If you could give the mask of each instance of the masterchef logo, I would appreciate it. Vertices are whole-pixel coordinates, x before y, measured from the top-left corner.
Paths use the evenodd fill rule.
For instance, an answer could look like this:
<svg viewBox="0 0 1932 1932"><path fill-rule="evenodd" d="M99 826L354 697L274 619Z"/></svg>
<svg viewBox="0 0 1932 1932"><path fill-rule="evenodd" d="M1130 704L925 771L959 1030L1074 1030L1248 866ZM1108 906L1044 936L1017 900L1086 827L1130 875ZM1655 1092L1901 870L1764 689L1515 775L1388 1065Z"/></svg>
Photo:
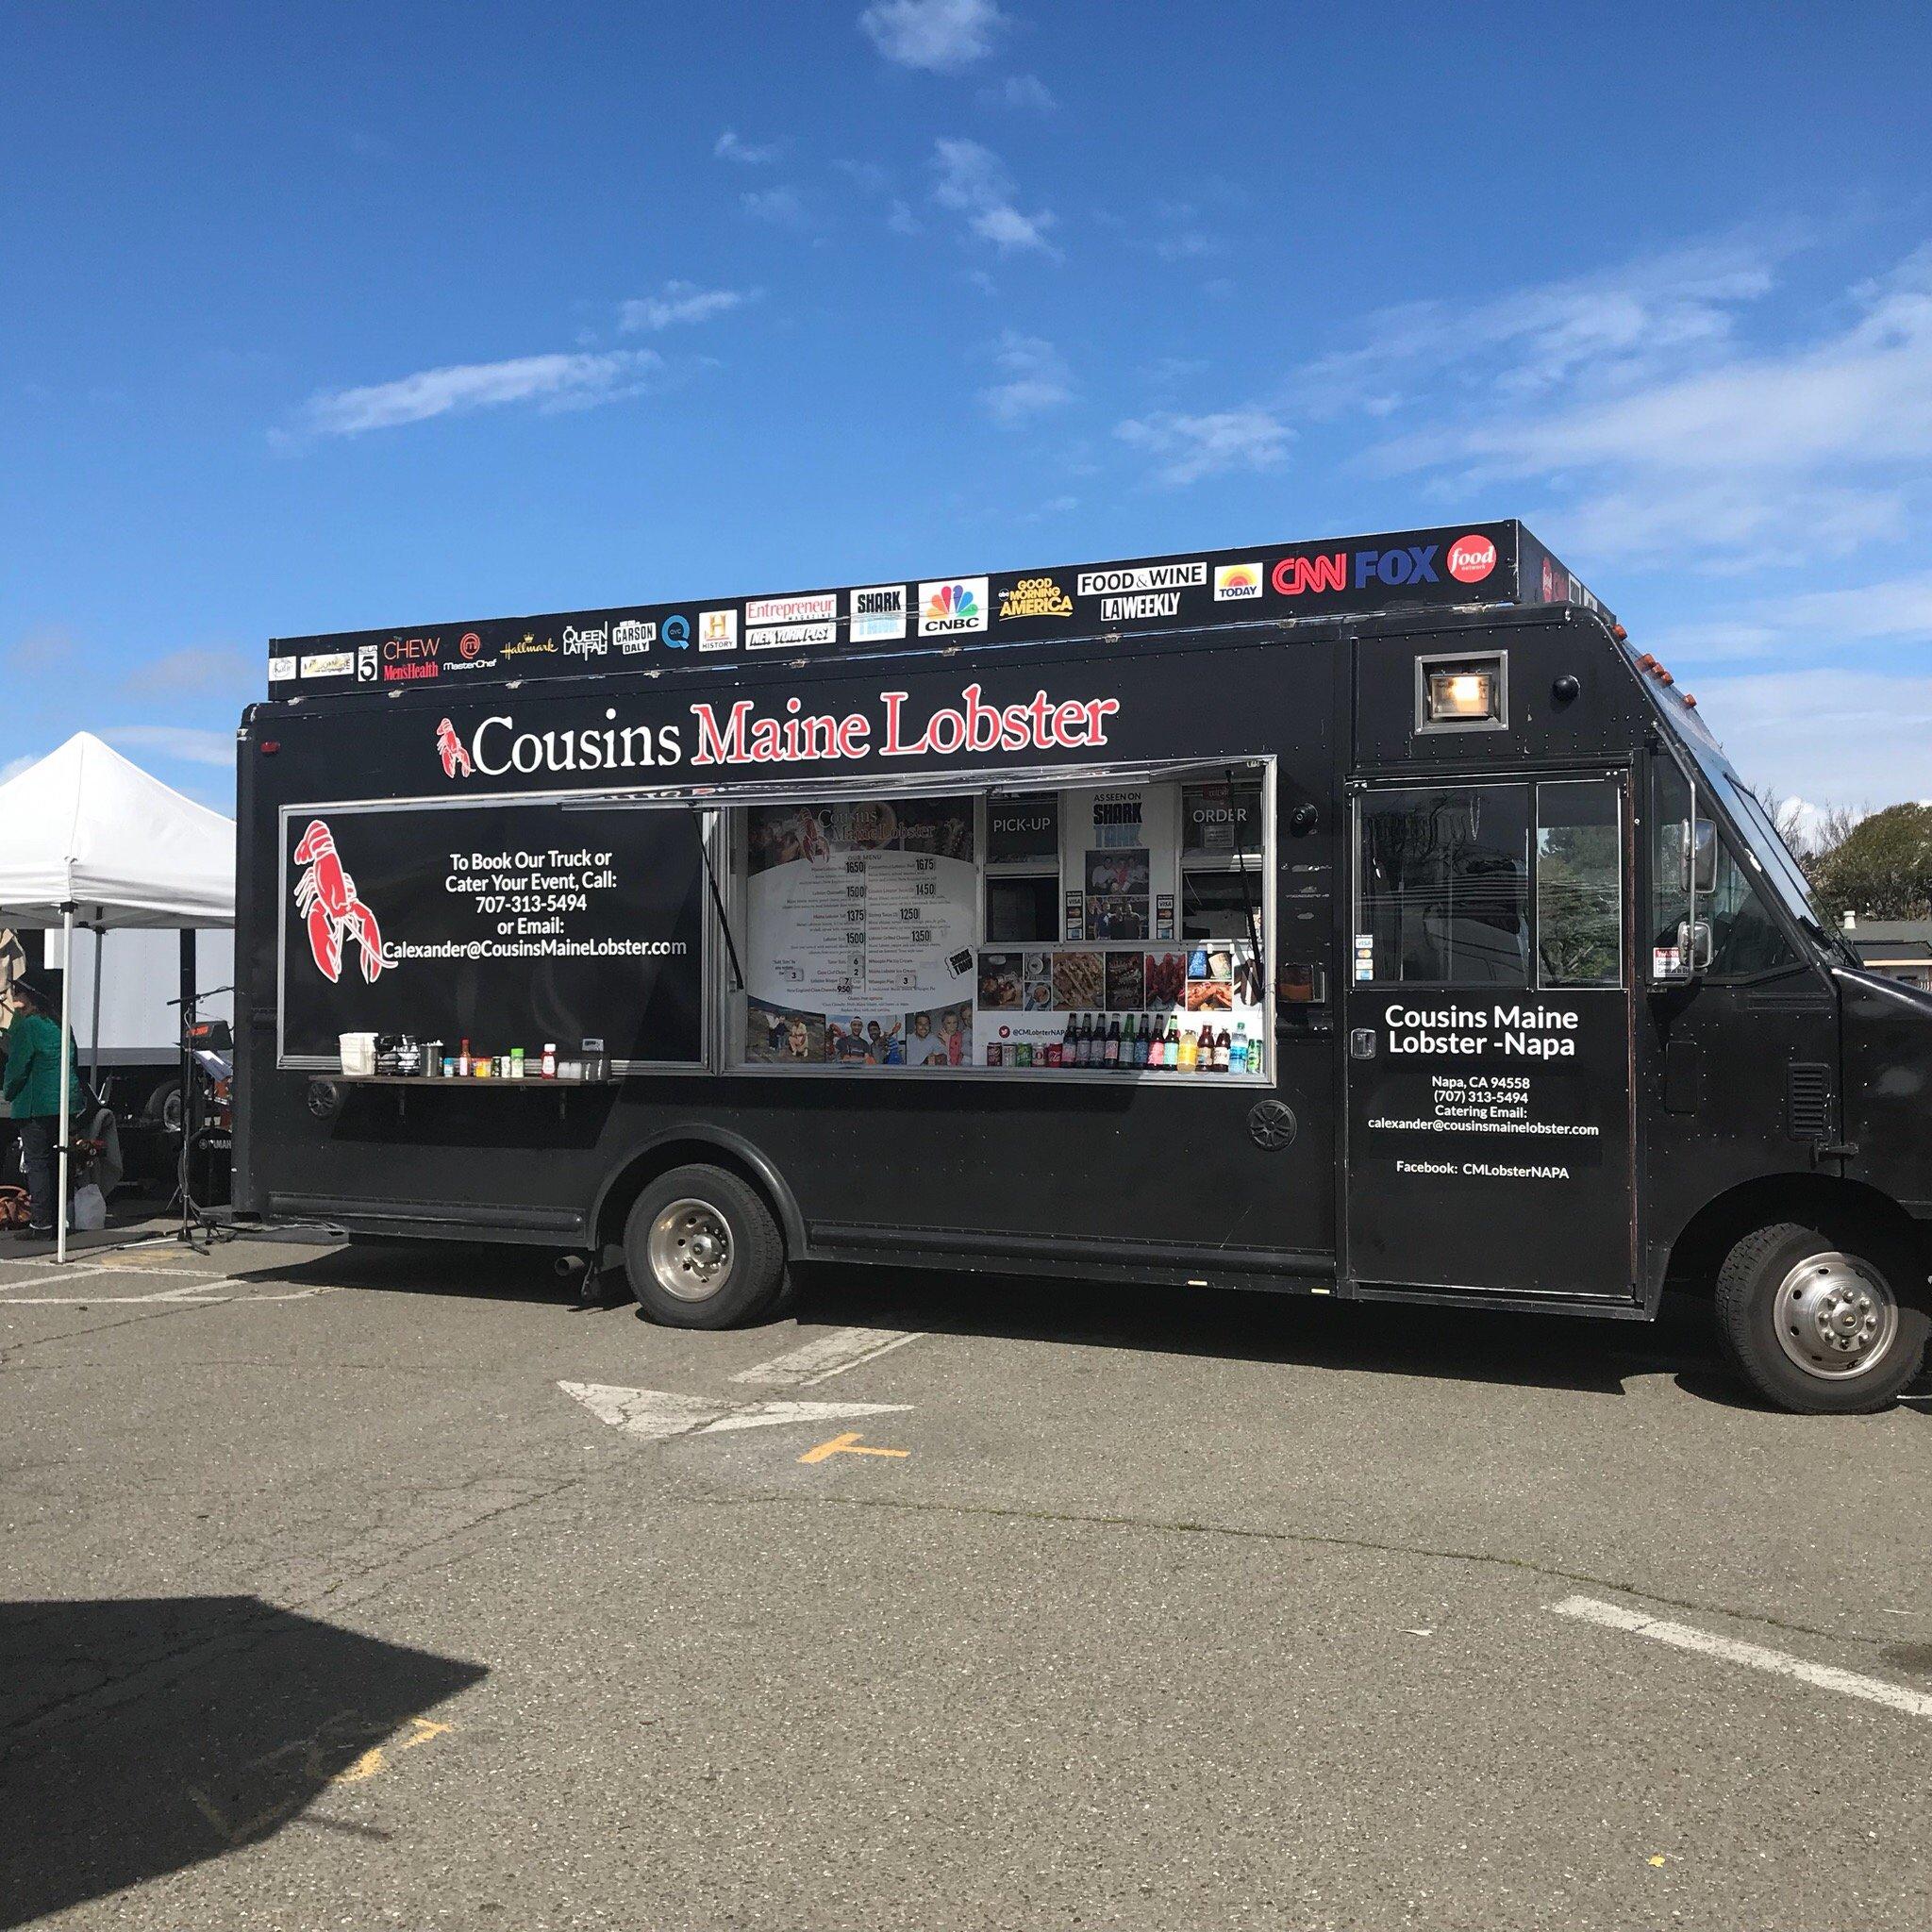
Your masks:
<svg viewBox="0 0 1932 1932"><path fill-rule="evenodd" d="M688 707L692 724L622 725L615 708L606 708L603 723L573 729L519 730L513 714L498 714L483 719L464 740L448 718L441 721L434 735L434 751L446 778L674 767L688 761L693 767L757 767L774 764L974 754L1105 748L1108 723L1121 709L1114 698L1056 698L1042 687L1020 703L991 704L975 682L963 688L957 702L924 710L903 691L881 691L876 712L810 713L795 695L768 709L746 698L726 706L696 702Z"/></svg>

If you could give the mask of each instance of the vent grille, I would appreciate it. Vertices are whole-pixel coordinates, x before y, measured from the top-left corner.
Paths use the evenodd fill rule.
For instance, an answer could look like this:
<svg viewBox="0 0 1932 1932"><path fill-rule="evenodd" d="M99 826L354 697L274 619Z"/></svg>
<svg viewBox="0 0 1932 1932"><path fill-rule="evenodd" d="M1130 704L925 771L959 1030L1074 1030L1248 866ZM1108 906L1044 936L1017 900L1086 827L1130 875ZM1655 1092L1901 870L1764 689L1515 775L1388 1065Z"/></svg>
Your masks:
<svg viewBox="0 0 1932 1932"><path fill-rule="evenodd" d="M1824 1140L1831 1136L1831 1092L1830 1069L1824 1064L1793 1062L1788 1069L1787 1110L1789 1134L1796 1140Z"/></svg>

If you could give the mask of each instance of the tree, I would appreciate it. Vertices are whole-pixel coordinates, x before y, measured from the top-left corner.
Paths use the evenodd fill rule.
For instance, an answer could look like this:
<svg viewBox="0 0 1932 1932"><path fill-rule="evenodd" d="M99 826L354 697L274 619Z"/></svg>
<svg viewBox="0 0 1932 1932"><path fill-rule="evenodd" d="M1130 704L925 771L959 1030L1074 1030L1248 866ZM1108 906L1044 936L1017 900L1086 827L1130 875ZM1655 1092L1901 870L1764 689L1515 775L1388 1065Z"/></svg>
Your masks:
<svg viewBox="0 0 1932 1932"><path fill-rule="evenodd" d="M1903 803L1868 815L1817 853L1811 866L1814 886L1824 908L1838 920L1847 910L1873 918L1909 919L1932 917L1932 805Z"/></svg>

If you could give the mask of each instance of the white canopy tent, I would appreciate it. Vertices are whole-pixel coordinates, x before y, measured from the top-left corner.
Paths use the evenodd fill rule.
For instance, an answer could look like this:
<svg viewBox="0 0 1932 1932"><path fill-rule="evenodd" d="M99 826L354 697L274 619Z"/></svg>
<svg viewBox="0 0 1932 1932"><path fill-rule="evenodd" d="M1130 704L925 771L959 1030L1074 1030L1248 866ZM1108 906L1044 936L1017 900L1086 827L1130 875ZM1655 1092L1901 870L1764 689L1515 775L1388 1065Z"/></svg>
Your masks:
<svg viewBox="0 0 1932 1932"><path fill-rule="evenodd" d="M232 927L235 905L235 828L232 821L164 785L92 734L83 732L0 787L0 925L22 929L59 928L65 936L64 958L72 960L74 929ZM68 1146L71 1136L72 973L63 974L61 1008L59 1163L57 1256L65 1260Z"/></svg>

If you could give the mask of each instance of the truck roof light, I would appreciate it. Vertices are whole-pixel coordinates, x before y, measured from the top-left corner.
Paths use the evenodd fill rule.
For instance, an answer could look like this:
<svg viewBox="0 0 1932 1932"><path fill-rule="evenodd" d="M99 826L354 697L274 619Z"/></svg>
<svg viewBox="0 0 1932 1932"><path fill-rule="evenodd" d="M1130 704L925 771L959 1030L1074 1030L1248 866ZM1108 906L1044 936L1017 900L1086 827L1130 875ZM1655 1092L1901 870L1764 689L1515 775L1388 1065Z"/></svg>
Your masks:
<svg viewBox="0 0 1932 1932"><path fill-rule="evenodd" d="M1627 641L1628 633L1625 627L1621 624L1616 624L1611 626L1613 637L1620 642Z"/></svg>
<svg viewBox="0 0 1932 1932"><path fill-rule="evenodd" d="M1498 717L1498 683L1492 668L1431 670L1428 679L1427 713L1430 723L1483 721Z"/></svg>
<svg viewBox="0 0 1932 1932"><path fill-rule="evenodd" d="M1652 654L1646 652L1637 658L1638 669L1648 672L1656 668L1657 661Z"/></svg>

